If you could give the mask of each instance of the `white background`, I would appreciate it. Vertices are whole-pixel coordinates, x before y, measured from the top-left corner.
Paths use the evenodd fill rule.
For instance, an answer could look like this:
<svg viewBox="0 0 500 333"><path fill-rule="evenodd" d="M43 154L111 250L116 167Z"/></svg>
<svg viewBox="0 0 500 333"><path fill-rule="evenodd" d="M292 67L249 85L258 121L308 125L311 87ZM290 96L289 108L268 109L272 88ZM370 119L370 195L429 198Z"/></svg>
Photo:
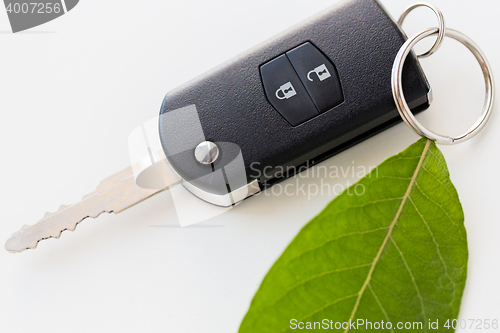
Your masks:
<svg viewBox="0 0 500 333"><path fill-rule="evenodd" d="M12 35L5 10L0 10L1 77L0 82L0 145L1 149L0 196L0 241L4 241L24 224L34 224L47 211L55 211L61 203L73 203L92 190L100 180L128 165L127 137L135 127L155 116L166 92L333 4L335 0L233 1L192 0L176 1L98 1L84 0L65 16L23 33ZM0 250L0 332L236 332L253 296L266 272L303 225L314 216L333 198L330 194L316 197L259 195L227 213L203 223L201 227L179 228L169 193L164 193L118 215L107 215L81 223L75 232L65 232L60 239L43 241L37 249L14 255ZM469 273L461 314L464 319L500 319L500 264L498 260L500 233L498 187L500 117L495 113L485 130L469 142L454 147L441 147L464 207L470 250ZM484 86L479 68L470 54L456 42L447 41L436 55L422 62L434 91L434 105L418 118L432 128L450 134L457 134L474 122L482 106ZM493 68L500 69L500 49L498 40L500 3L495 0L431 0L444 11L448 26L458 29L472 37L488 56ZM403 123L325 162L326 166L374 166L419 139ZM433 14L422 9L411 15L405 27L410 34L436 23ZM414 0L382 0L394 18ZM357 180L351 176L326 182L344 184ZM318 183L320 179L298 179L300 184Z"/></svg>

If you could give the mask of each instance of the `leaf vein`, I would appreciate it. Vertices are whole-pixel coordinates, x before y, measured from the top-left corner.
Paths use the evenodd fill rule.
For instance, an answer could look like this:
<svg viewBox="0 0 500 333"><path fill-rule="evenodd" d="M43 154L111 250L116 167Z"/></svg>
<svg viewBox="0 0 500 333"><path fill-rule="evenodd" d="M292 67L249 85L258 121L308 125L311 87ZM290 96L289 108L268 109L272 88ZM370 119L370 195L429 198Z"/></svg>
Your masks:
<svg viewBox="0 0 500 333"><path fill-rule="evenodd" d="M422 190L418 184L417 182L416 185L416 186L420 193L423 195L430 201L439 207L445 214L448 218L455 226L458 225L457 223L449 214L440 203L431 198ZM459 231L461 235L461 231ZM450 201L453 200L452 198ZM417 211L419 212L418 209ZM421 213L420 215L422 216ZM414 205L415 207L415 204Z"/></svg>
<svg viewBox="0 0 500 333"><path fill-rule="evenodd" d="M358 208L363 208L377 203L389 201L398 200L402 199L402 197L396 197L392 198L388 198L375 200L362 204L358 205L352 205L336 212L335 211L335 216L340 215L338 214L344 213L350 210Z"/></svg>
<svg viewBox="0 0 500 333"><path fill-rule="evenodd" d="M430 175L445 188L445 189L453 198L454 193L452 193L448 187L437 177L424 166L423 165L423 170Z"/></svg>
<svg viewBox="0 0 500 333"><path fill-rule="evenodd" d="M298 321L303 321L324 310L342 301L350 299L355 297L359 294L356 293L356 294L349 295L335 300L335 301L328 303L322 307L314 311L299 319ZM287 327L282 329L282 332L286 332L286 331L291 329L289 326Z"/></svg>
<svg viewBox="0 0 500 333"><path fill-rule="evenodd" d="M356 302L348 322L350 322L353 320L359 306L362 297L369 283L374 271L377 264L385 248L400 217L407 200L409 197L428 151L432 142L431 140L427 140L414 173L408 185L408 187L402 199L394 218L389 227L388 232L383 242L372 263L372 265L367 277L358 294ZM349 327L343 332L345 333L349 332Z"/></svg>
<svg viewBox="0 0 500 333"><path fill-rule="evenodd" d="M380 308L386 318L387 322L391 322L390 318L387 313L378 297L372 287L370 283L368 287L372 293L373 296ZM390 332L394 332L394 330L392 326L391 326L390 330L392 331Z"/></svg>
<svg viewBox="0 0 500 333"><path fill-rule="evenodd" d="M454 293L453 299L455 299L455 296L456 284L453 280L449 274L448 268L441 253L439 244L436 240L434 235L427 222L415 204L411 198L410 199L410 200L416 211L425 225L432 239L441 262L444 268L446 277L447 277L451 284L453 285Z"/></svg>
<svg viewBox="0 0 500 333"><path fill-rule="evenodd" d="M403 253L393 238L391 236L391 241L399 253L408 272L411 278L412 282L414 286L421 304L422 312L422 313L424 317L424 322L427 322L427 316L425 310L424 301L419 288L417 284L414 276L413 273L406 260Z"/></svg>
<svg viewBox="0 0 500 333"><path fill-rule="evenodd" d="M288 264L304 256L309 253L322 248L326 245L330 243L341 239L347 237L357 235L361 235L388 229L387 227L380 227L382 228L378 228L364 231L359 231L343 234L336 237L331 238L327 239L322 243L310 248L294 257L293 257L285 264Z"/></svg>
<svg viewBox="0 0 500 333"><path fill-rule="evenodd" d="M353 270L355 269L367 267L371 265L371 263L367 263L367 264L360 265L341 268L333 270L326 271L319 274L314 275L307 279L303 280L296 284L285 290L284 294L282 295L269 305L269 307L271 307L275 305L280 301L286 297L289 293L301 286L305 285L305 284L314 280L321 277L345 271Z"/></svg>

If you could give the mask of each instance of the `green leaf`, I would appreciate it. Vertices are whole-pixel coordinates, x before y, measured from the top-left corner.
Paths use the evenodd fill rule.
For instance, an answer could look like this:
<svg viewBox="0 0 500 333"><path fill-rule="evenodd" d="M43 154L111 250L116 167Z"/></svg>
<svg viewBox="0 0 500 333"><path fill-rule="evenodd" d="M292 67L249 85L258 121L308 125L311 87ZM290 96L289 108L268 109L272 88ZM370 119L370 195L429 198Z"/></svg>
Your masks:
<svg viewBox="0 0 500 333"><path fill-rule="evenodd" d="M373 322L390 322L394 327L397 323L422 322L422 328L414 331L453 332L443 326L457 318L466 278L468 253L463 211L456 190L451 182L444 157L432 141L421 139L399 154L388 159L357 183L357 196L351 188L332 201L322 212L303 228L266 275L240 327L239 332L279 332L294 331L292 320L307 323L321 322L326 319L335 323L358 323L357 319ZM361 326L355 331L366 332L377 331L369 326ZM439 330L429 329L429 321L434 323L438 320ZM343 332L353 331L344 324Z"/></svg>

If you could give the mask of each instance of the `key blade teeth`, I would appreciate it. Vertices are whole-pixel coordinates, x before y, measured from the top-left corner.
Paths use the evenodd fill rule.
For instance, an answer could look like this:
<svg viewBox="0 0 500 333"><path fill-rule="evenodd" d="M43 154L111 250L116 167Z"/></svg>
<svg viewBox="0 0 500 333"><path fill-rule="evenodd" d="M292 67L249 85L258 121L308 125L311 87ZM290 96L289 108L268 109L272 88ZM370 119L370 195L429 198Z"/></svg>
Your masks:
<svg viewBox="0 0 500 333"><path fill-rule="evenodd" d="M28 249L35 249L40 241L51 238L59 238L64 230L74 231L79 223L90 217L95 219L103 213L118 213L166 189L157 190L145 189L136 186L132 168L128 168L104 180L97 188L94 192L88 194L79 202L72 205L61 205L57 211L53 213L46 213L42 219L32 226L25 226L20 230L12 235L5 244L5 249L10 252L14 253L18 253Z"/></svg>
<svg viewBox="0 0 500 333"><path fill-rule="evenodd" d="M62 204L58 209L57 211L53 212L46 212L42 218L42 219L37 222L37 223L49 218L72 206L73 205L68 205Z"/></svg>
<svg viewBox="0 0 500 333"><path fill-rule="evenodd" d="M20 230L15 233L7 240L5 244L5 248L8 252L13 253L20 253L26 250L31 249L36 249L39 243L44 240L52 238L59 239L64 231L75 231L78 225L87 218L91 218L95 219L99 217L102 213L111 213L112 211L107 212L103 211L94 216L88 216L84 218L77 222L72 226L67 227L59 232L60 233L55 233L39 239L34 238L29 236L25 237L24 233L30 229L36 226L24 225Z"/></svg>
<svg viewBox="0 0 500 333"><path fill-rule="evenodd" d="M60 206L57 212L59 212L65 209L70 207L72 205L66 205L64 204Z"/></svg>

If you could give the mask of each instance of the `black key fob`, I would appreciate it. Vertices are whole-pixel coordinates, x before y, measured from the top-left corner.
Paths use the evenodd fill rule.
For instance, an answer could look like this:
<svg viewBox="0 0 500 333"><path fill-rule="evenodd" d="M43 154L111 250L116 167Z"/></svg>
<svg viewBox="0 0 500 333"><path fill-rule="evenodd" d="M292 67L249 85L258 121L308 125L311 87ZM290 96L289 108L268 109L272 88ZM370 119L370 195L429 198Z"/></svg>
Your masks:
<svg viewBox="0 0 500 333"><path fill-rule="evenodd" d="M393 100L391 86L391 70L395 57L406 37L377 0L347 0L304 22L167 94L161 107L159 128L162 147L171 166L183 178L185 187L203 200L222 206L229 206L326 159L355 144L401 121ZM426 109L430 102L430 87L416 58L412 55L406 61L403 78L404 92L410 107L415 113Z"/></svg>

